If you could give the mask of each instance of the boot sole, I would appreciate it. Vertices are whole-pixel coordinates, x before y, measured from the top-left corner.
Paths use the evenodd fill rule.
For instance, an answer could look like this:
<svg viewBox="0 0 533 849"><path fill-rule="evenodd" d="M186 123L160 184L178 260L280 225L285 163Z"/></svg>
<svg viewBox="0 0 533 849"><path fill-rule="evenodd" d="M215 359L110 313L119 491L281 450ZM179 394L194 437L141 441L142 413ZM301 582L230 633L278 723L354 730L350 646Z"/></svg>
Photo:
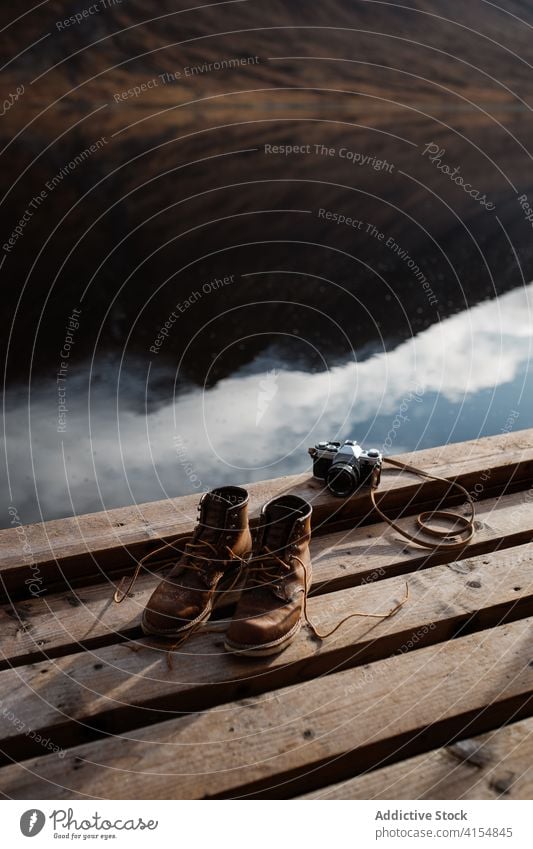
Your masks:
<svg viewBox="0 0 533 849"><path fill-rule="evenodd" d="M299 633L302 623L301 617L296 624L287 634L277 640L262 644L252 645L240 645L232 642L226 639L224 646L225 650L236 655L251 657L264 657L274 655L282 652L292 643Z"/></svg>
<svg viewBox="0 0 533 849"><path fill-rule="evenodd" d="M186 624L177 628L163 629L155 629L150 627L144 620L144 614L141 620L141 628L145 636L154 636L167 637L182 636L188 631L192 629L199 623L208 620L214 610L223 605L227 606L238 601L246 580L246 575L244 575L239 582L237 586L228 592L224 592L222 587L219 591L220 581L217 587L217 599L209 604L200 615ZM251 552L242 559L249 560L251 556Z"/></svg>

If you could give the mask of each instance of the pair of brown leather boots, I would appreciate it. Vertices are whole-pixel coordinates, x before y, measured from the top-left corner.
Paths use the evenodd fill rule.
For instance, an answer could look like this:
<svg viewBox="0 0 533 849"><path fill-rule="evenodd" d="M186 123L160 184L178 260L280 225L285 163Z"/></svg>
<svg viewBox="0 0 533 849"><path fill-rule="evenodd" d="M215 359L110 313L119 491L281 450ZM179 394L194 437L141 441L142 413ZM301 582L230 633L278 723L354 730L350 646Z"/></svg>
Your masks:
<svg viewBox="0 0 533 849"><path fill-rule="evenodd" d="M311 583L311 565L309 549L312 506L299 496L285 495L271 500L263 506L253 542L248 520L248 493L243 488L227 486L214 489L202 497L199 506L199 519L192 538L180 553L179 560L154 591L143 613L142 628L146 634L178 639L181 643L208 620L215 608L238 598L237 607L226 635L225 648L232 653L259 656L268 656L284 650L296 636L302 623L307 593Z"/></svg>

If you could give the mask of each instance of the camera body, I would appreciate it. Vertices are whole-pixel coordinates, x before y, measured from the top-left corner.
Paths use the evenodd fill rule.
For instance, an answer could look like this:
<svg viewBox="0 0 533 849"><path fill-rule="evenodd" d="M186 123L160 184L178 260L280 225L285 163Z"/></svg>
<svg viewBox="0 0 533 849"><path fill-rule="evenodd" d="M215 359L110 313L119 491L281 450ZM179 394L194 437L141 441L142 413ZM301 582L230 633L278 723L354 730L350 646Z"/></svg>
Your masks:
<svg viewBox="0 0 533 849"><path fill-rule="evenodd" d="M338 497L346 497L350 495L362 486L369 486L374 479L375 484L379 483L382 464L382 454L376 449L365 450L354 440L345 440L344 443L333 441L322 441L307 450L313 459L313 476L321 480L325 481L332 494Z"/></svg>

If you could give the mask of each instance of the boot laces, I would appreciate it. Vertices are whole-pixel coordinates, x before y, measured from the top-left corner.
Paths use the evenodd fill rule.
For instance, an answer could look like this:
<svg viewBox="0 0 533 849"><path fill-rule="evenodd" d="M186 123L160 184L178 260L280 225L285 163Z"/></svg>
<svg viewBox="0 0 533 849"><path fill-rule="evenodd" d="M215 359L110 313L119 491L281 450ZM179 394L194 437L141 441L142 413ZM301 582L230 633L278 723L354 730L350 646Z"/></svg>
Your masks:
<svg viewBox="0 0 533 849"><path fill-rule="evenodd" d="M299 563L303 570L304 584L298 591L303 594L302 612L305 622L315 637L321 641L331 636L346 622L355 617L385 619L394 615L409 600L409 587L407 581L404 597L385 612L370 613L354 611L344 617L328 632L320 632L310 618L307 607L308 597L310 586L308 569L304 561L293 553L286 560L293 560ZM258 565L252 565L249 570L251 578L247 586L263 586L267 583L276 581L291 573L292 569L290 563L280 557L265 545L262 552L256 559Z"/></svg>
<svg viewBox="0 0 533 849"><path fill-rule="evenodd" d="M143 557L138 561L133 575L125 591L122 588L126 578L122 578L114 594L113 599L115 603L120 604L132 591L142 569L146 567L148 560L170 549L185 557L186 561L183 565L183 571L188 570L199 573L207 578L206 565L213 559L213 555L219 556L219 551L215 545L206 540L202 540L194 536L187 540L183 549L179 549L174 543L166 543ZM228 560L239 560L241 563L235 583L239 579L246 561L234 552L228 544L223 547L228 556ZM173 562L174 558L166 559L157 565L166 565Z"/></svg>
<svg viewBox="0 0 533 849"><path fill-rule="evenodd" d="M219 561L219 551L214 544L200 538L195 538L186 542L183 553L185 561L182 565L182 570L198 573L204 580L208 586L210 575L208 569L209 564L213 561ZM223 547L231 560L233 552L232 552L228 545ZM215 573L223 570L217 569L215 563Z"/></svg>
<svg viewBox="0 0 533 849"><path fill-rule="evenodd" d="M248 571L249 578L247 584L248 588L263 586L270 584L284 578L291 573L292 569L289 562L281 557L269 548L268 546L264 545L260 553L251 559Z"/></svg>

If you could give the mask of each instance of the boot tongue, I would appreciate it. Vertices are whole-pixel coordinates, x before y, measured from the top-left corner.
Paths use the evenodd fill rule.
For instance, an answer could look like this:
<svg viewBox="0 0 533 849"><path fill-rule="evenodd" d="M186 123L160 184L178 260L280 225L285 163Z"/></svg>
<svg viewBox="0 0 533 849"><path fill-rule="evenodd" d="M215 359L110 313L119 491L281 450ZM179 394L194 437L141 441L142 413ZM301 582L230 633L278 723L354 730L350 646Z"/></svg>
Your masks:
<svg viewBox="0 0 533 849"><path fill-rule="evenodd" d="M232 507L232 502L216 492L209 492L204 498L201 504L200 516L199 520L201 527L199 534L199 539L210 541L217 538L218 534L225 528L227 510Z"/></svg>
<svg viewBox="0 0 533 849"><path fill-rule="evenodd" d="M270 550L281 556L288 542L289 535L298 516L295 511L282 504L271 504L265 517L265 528L263 542Z"/></svg>

